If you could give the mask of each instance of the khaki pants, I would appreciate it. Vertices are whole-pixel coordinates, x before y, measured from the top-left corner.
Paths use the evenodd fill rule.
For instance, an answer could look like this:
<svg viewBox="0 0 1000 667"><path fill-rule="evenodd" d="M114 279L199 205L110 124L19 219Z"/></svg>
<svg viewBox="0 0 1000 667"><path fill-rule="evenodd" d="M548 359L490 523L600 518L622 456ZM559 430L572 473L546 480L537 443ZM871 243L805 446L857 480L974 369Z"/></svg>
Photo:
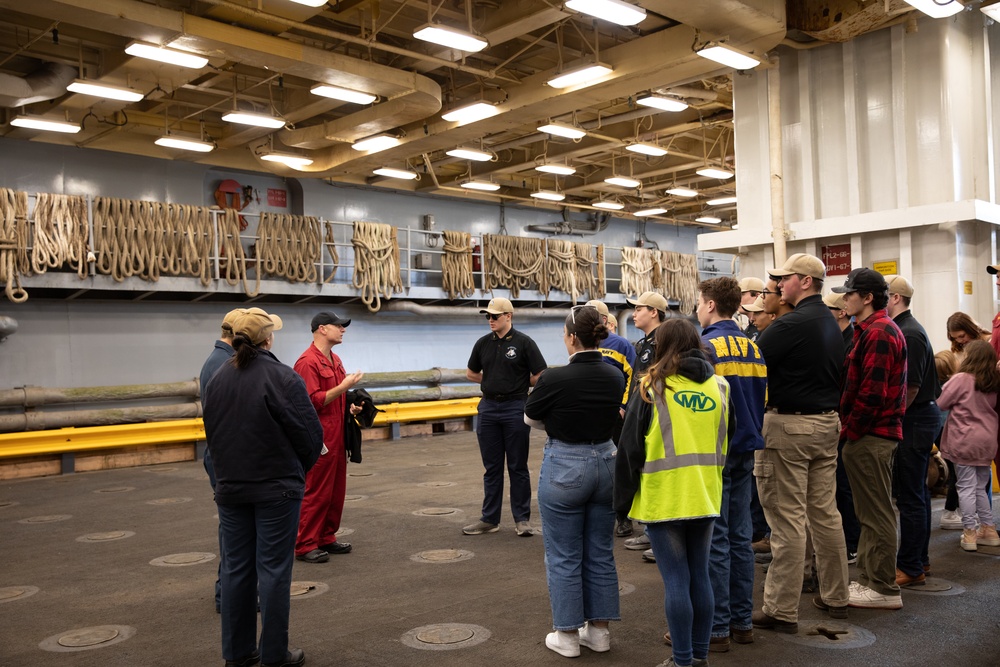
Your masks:
<svg viewBox="0 0 1000 667"><path fill-rule="evenodd" d="M772 531L770 540L773 559L768 570L764 588L763 612L782 621L797 622L806 545L807 522L815 552L821 597L830 606L845 606L849 601L847 555L841 519L835 500L837 450L840 422L836 413L813 415L783 415L768 411L764 417L763 430L765 449L756 452L755 475L762 507Z"/></svg>
<svg viewBox="0 0 1000 667"><path fill-rule="evenodd" d="M898 442L867 435L856 441L848 441L843 447L843 459L854 496L854 506L861 528L858 550L858 582L884 595L900 595L900 590L895 581L895 571L897 546L896 517L892 502L892 476L893 458Z"/></svg>

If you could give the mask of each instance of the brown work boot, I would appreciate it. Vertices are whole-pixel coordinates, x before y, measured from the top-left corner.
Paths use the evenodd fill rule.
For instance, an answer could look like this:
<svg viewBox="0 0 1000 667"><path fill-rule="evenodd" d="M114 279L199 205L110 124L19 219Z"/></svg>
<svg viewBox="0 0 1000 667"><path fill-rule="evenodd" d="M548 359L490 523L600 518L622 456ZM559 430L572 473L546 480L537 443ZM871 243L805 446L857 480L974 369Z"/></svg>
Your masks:
<svg viewBox="0 0 1000 667"><path fill-rule="evenodd" d="M761 611L755 611L752 615L753 626L764 629L769 629L788 634L796 634L798 630L797 622L791 622L778 619L771 616Z"/></svg>
<svg viewBox="0 0 1000 667"><path fill-rule="evenodd" d="M903 586L922 585L925 583L926 577L925 573L923 572L916 576L910 575L896 567L896 577L895 581L898 586Z"/></svg>
<svg viewBox="0 0 1000 667"><path fill-rule="evenodd" d="M752 543L752 546L754 553L771 553L771 548L769 536L764 536L761 540Z"/></svg>

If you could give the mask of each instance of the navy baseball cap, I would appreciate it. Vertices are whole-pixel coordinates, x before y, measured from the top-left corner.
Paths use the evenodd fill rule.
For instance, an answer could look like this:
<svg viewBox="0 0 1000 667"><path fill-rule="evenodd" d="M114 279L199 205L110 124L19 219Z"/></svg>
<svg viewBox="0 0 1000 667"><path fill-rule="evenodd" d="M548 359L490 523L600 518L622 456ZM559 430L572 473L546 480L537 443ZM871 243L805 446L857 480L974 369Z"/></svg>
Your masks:
<svg viewBox="0 0 1000 667"><path fill-rule="evenodd" d="M331 311L324 311L315 315L311 322L311 331L314 332L321 326L326 325L340 325L346 327L351 324L351 319L344 319L340 317L335 313Z"/></svg>

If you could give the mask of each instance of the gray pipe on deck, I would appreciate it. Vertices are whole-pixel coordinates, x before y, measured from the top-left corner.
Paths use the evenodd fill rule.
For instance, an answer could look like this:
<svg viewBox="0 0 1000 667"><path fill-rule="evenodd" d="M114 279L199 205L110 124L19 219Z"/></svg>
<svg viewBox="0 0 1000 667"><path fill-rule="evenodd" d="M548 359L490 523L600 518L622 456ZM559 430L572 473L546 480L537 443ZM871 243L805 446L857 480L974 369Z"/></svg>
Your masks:
<svg viewBox="0 0 1000 667"><path fill-rule="evenodd" d="M23 387L0 391L0 407L35 407L54 404L100 402L105 401L118 401L153 398L178 397L198 398L199 394L198 380L191 380L183 382L133 385L68 388L34 387Z"/></svg>
<svg viewBox="0 0 1000 667"><path fill-rule="evenodd" d="M0 432L14 432L44 430L72 427L109 425L178 419L190 419L202 416L200 404L196 402L176 405L136 407L60 412L44 412L38 411L7 415L0 415Z"/></svg>

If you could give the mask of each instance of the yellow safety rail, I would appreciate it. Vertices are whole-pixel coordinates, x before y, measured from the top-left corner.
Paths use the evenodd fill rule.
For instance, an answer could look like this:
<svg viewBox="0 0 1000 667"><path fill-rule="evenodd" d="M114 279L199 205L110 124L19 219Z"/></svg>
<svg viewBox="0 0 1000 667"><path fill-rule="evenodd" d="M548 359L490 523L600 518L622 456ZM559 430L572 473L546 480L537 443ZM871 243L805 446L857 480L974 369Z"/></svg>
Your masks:
<svg viewBox="0 0 1000 667"><path fill-rule="evenodd" d="M203 419L193 419L93 427L82 427L0 434L0 458L38 456L105 449L199 441L205 439ZM479 398L387 404L379 407L385 411L378 414L373 426L383 426L397 422L429 421L474 416L477 412Z"/></svg>

